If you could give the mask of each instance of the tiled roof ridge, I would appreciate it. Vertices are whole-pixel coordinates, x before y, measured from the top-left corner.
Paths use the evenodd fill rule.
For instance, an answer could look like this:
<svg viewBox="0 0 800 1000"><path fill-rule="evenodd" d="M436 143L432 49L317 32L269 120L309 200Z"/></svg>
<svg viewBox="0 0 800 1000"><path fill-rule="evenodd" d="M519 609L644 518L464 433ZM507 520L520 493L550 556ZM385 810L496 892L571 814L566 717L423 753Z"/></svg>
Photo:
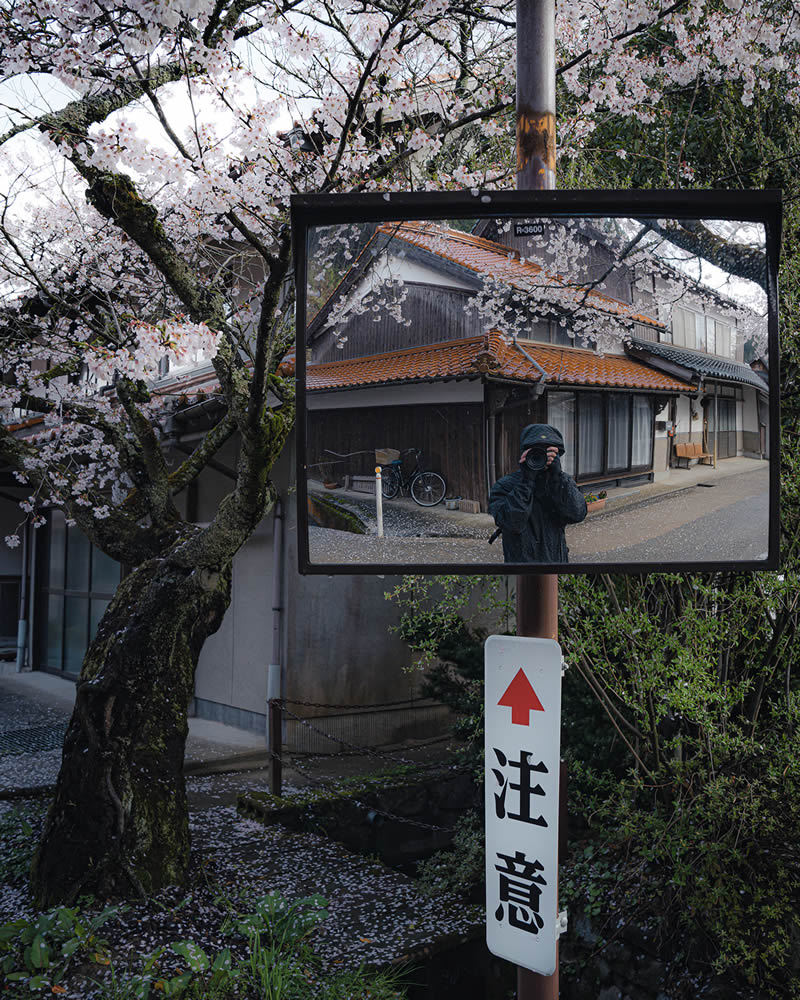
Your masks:
<svg viewBox="0 0 800 1000"><path fill-rule="evenodd" d="M411 346L393 351L325 362L312 363L306 367L318 372L329 367L353 363L362 363L367 360L372 361L401 357L410 354L417 355L422 352L431 352L449 348L455 349L471 345L480 346L484 341L485 334L479 334L455 340L445 340L430 344Z"/></svg>
<svg viewBox="0 0 800 1000"><path fill-rule="evenodd" d="M704 360L713 360L728 364L734 364L743 367L750 367L746 363L730 358L708 353L708 352L685 346L666 343L655 343L635 336L631 338L636 344L650 350L672 352L683 352Z"/></svg>
<svg viewBox="0 0 800 1000"><path fill-rule="evenodd" d="M436 235L440 234L452 242L460 243L498 253L507 259L515 258L519 263L523 263L519 250L465 231L443 226L431 221L419 220L407 220L402 222L384 223L379 227L379 231L387 233L398 233L402 236L400 229L406 229L426 235L432 234ZM542 270L540 266L526 259L524 264L538 271Z"/></svg>
<svg viewBox="0 0 800 1000"><path fill-rule="evenodd" d="M493 253L507 261L512 261L522 268L529 269L534 274L544 274L548 280L554 281L560 277L556 274L548 274L541 266L522 256L517 249L459 230L440 226L433 222L411 220L411 221L384 223L375 231L405 239L403 229L408 229L410 233L425 236L438 236L449 241ZM630 320L663 329L665 325L658 320L639 312L633 312L634 305L591 287L587 293L589 298L596 299L627 311ZM478 265L460 260L442 250L423 247L429 252L458 264L476 273L484 273Z"/></svg>
<svg viewBox="0 0 800 1000"><path fill-rule="evenodd" d="M525 350L531 352L534 363L521 352L515 351L500 329L494 327L480 335L412 347L390 352L310 365L308 369L310 389L356 388L360 386L481 376L490 380L517 381L540 380L542 365L546 369L545 380L553 386L568 384L669 391L695 391L691 384L636 362L623 355L601 355L592 350L535 342L525 342Z"/></svg>
<svg viewBox="0 0 800 1000"><path fill-rule="evenodd" d="M520 337L516 339L527 348L530 346L536 349L545 348L551 350L575 352L580 352L596 358L607 357L625 357L621 355L602 353L590 348L586 348L569 345L546 343Z"/></svg>

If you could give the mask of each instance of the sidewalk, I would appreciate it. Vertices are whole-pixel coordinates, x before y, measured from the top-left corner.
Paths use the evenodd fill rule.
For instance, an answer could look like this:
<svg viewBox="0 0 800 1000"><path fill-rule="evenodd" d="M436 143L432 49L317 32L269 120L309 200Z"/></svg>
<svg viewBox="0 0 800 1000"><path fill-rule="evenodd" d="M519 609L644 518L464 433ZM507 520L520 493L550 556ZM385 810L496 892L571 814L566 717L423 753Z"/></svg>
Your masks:
<svg viewBox="0 0 800 1000"><path fill-rule="evenodd" d="M650 483L646 483L630 487L609 488L606 506L607 511L619 510L666 494L676 493L702 484L713 485L730 477L769 468L769 463L756 459L737 457L720 461L716 469L710 465L695 464L688 469L669 469L669 478Z"/></svg>
<svg viewBox="0 0 800 1000"><path fill-rule="evenodd" d="M26 792L39 795L46 794L55 782L60 765L63 740L74 702L75 686L72 681L47 673L35 671L0 676L0 803L24 797ZM185 757L185 772L190 803L193 809L235 804L238 792L249 790L270 790L270 760L264 734L240 729L204 719L190 718ZM448 739L408 742L401 747L381 748L379 754L298 756L285 759L283 765L283 788L289 790L338 778L378 773L394 766L398 760L414 762L449 759L451 750Z"/></svg>

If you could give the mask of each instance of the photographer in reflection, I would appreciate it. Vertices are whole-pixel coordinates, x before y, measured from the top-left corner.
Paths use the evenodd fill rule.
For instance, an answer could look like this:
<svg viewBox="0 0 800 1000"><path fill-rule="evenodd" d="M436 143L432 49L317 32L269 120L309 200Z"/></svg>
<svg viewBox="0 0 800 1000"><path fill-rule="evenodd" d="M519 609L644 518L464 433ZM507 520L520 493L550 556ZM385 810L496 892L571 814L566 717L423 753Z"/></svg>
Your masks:
<svg viewBox="0 0 800 1000"><path fill-rule="evenodd" d="M498 480L490 490L489 510L502 534L504 558L505 563L568 563L568 551L564 529L566 524L583 522L587 512L585 499L572 478L561 470L559 458L565 451L562 434L554 427L546 424L530 424L523 429L520 442L521 452L518 469Z"/></svg>

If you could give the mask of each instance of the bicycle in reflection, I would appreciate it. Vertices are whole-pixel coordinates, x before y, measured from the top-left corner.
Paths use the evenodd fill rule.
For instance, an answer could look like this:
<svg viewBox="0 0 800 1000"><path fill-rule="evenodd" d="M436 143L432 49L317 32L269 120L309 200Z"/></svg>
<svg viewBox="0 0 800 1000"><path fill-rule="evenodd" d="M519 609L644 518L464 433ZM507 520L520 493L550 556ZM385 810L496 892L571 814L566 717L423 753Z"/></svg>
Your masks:
<svg viewBox="0 0 800 1000"><path fill-rule="evenodd" d="M425 507L435 506L444 499L446 492L446 482L440 474L425 470L421 461L421 450L410 448L401 453L395 449L375 449L376 463L382 466L382 496L387 499L392 499L402 492L407 492L418 505ZM414 456L414 469L407 475L403 468L404 456Z"/></svg>

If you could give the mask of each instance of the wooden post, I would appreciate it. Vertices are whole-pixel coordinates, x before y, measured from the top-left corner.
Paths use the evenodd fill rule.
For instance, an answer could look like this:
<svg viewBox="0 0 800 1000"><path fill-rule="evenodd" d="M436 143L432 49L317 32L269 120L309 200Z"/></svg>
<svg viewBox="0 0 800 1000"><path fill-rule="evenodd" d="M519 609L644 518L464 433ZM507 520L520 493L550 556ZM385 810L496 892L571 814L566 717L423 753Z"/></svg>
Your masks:
<svg viewBox="0 0 800 1000"><path fill-rule="evenodd" d="M555 124L555 0L517 0L517 89L516 94L517 190L547 190L555 188L556 168ZM555 574L534 576L518 576L516 588L517 634L523 636L542 637L556 640L558 636L558 578ZM558 943L556 944L556 972L547 977L518 966L517 985L517 1000L557 1000L559 991ZM566 800L560 795L559 840L562 835L561 826ZM560 785L564 792L566 776L562 765Z"/></svg>

